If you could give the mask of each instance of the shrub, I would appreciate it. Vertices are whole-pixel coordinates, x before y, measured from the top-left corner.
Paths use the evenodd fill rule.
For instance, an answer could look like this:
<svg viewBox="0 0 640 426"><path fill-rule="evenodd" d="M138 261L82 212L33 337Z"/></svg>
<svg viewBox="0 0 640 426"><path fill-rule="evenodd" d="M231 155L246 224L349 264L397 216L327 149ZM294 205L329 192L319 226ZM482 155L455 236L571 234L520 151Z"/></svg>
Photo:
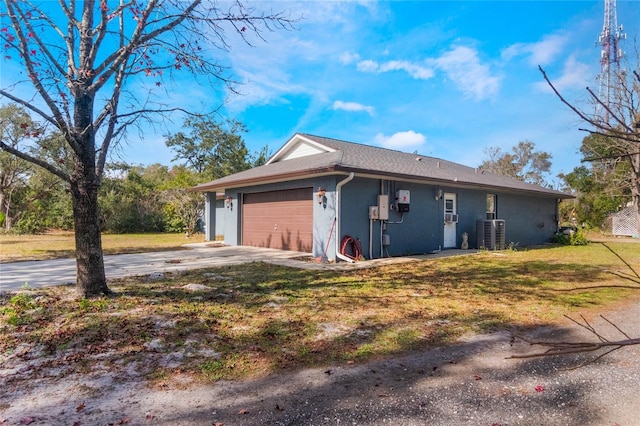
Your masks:
<svg viewBox="0 0 640 426"><path fill-rule="evenodd" d="M555 243L563 245L580 246L588 245L588 240L584 233L580 231L575 231L577 232L572 232L568 234L561 233L559 234L555 234L552 241Z"/></svg>

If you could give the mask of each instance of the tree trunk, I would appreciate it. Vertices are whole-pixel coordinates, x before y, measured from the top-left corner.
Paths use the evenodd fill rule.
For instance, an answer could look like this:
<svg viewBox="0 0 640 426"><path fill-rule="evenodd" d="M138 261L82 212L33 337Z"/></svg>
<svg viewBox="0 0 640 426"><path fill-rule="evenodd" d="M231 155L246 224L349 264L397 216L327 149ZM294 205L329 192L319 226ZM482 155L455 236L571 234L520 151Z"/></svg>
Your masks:
<svg viewBox="0 0 640 426"><path fill-rule="evenodd" d="M11 230L12 225L10 215L9 207L7 204L7 198L4 194L4 193L0 191L0 213L4 214L5 218L5 231L8 232Z"/></svg>
<svg viewBox="0 0 640 426"><path fill-rule="evenodd" d="M637 230L637 235L640 236L640 152L632 155L631 159L632 165L632 195L633 205L635 209L636 216ZM640 146L640 142L638 145Z"/></svg>
<svg viewBox="0 0 640 426"><path fill-rule="evenodd" d="M100 179L96 172L95 132L92 124L93 96L87 89L79 90L75 97L76 102L74 114L75 130L73 136L77 149L74 156L74 169L70 183L73 203L77 271L76 284L76 290L79 297L87 298L112 293L107 285L104 266L99 217L98 194Z"/></svg>
<svg viewBox="0 0 640 426"><path fill-rule="evenodd" d="M105 273L99 219L98 194L98 186L91 182L72 182L71 189L73 203L76 255L77 276L76 281L76 290L79 297L86 298L112 293L107 285Z"/></svg>

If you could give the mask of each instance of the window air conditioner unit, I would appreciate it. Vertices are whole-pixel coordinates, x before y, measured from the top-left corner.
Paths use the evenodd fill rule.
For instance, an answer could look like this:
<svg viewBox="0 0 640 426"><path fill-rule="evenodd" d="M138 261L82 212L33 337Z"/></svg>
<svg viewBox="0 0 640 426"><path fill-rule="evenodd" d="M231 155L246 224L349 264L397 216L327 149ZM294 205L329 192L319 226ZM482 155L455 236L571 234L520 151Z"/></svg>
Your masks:
<svg viewBox="0 0 640 426"><path fill-rule="evenodd" d="M476 225L477 227L477 249L497 250L505 249L505 220L499 219L495 219L493 220L478 220Z"/></svg>
<svg viewBox="0 0 640 426"><path fill-rule="evenodd" d="M450 223L457 223L458 221L458 215L456 214L446 213L445 216L445 222Z"/></svg>

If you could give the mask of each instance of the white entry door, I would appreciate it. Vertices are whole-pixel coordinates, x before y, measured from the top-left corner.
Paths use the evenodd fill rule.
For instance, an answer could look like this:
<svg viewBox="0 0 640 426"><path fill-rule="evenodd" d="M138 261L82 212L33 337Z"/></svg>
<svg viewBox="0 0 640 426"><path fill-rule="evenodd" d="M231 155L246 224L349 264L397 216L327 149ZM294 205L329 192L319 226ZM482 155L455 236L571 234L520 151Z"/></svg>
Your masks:
<svg viewBox="0 0 640 426"><path fill-rule="evenodd" d="M443 248L456 248L457 210L456 193L444 193L444 235Z"/></svg>

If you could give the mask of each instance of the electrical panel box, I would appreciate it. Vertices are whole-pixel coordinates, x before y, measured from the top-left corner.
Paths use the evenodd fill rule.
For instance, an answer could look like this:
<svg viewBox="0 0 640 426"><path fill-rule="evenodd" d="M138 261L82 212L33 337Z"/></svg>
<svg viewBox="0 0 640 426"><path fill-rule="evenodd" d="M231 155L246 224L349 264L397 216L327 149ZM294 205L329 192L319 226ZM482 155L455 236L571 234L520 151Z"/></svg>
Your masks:
<svg viewBox="0 0 640 426"><path fill-rule="evenodd" d="M390 235L388 234L383 234L382 237L382 245L385 246L389 246L390 244Z"/></svg>
<svg viewBox="0 0 640 426"><path fill-rule="evenodd" d="M378 220L379 218L379 211L378 206L369 206L369 219L372 220Z"/></svg>
<svg viewBox="0 0 640 426"><path fill-rule="evenodd" d="M378 206L379 220L388 220L389 218L389 196L387 195L378 195Z"/></svg>
<svg viewBox="0 0 640 426"><path fill-rule="evenodd" d="M398 190L396 193L396 211L403 213L404 212L409 212L410 206L410 191L406 190Z"/></svg>

